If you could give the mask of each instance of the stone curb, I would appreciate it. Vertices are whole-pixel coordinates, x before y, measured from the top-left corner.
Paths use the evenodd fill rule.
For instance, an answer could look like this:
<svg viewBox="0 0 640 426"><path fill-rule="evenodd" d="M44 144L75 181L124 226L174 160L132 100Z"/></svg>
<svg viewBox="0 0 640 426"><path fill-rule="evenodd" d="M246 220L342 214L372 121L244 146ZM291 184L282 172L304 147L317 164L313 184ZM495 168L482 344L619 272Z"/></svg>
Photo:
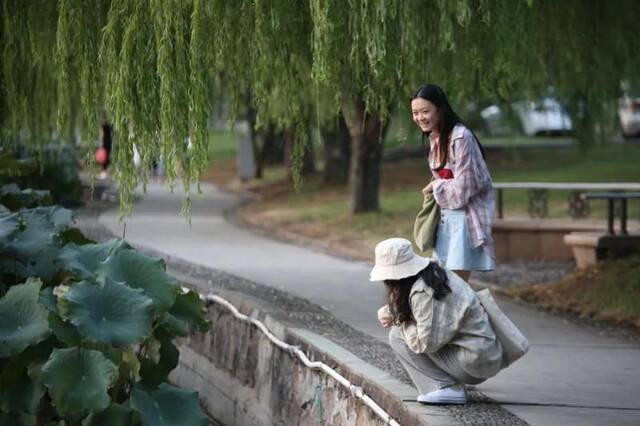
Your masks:
<svg viewBox="0 0 640 426"><path fill-rule="evenodd" d="M403 383L380 369L366 362L340 346L324 337L305 329L292 328L287 331L297 339L306 343L305 347L307 354L312 354L331 366L355 384L362 387L365 392L402 424L435 426L446 425L462 425L446 408L420 404L415 401L416 391L413 387Z"/></svg>

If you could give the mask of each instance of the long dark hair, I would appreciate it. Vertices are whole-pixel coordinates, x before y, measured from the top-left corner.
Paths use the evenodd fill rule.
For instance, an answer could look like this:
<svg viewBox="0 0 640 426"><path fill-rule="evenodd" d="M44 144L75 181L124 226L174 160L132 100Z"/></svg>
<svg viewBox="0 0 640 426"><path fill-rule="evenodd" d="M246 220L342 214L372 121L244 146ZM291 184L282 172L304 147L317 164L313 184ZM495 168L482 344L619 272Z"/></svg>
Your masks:
<svg viewBox="0 0 640 426"><path fill-rule="evenodd" d="M432 170L440 170L445 166L448 160L449 144L450 142L449 137L455 125L460 124L465 125L473 135L480 149L483 159L485 159L485 152L479 140L475 134L462 120L453 109L450 104L447 96L442 88L433 84L426 84L418 89L411 99L411 101L420 98L427 100L434 104L440 117L439 131L440 135L439 142L439 157L441 161L439 165ZM430 147L429 144L425 144L424 140L429 134L423 133L422 141L428 159Z"/></svg>
<svg viewBox="0 0 640 426"><path fill-rule="evenodd" d="M394 322L403 322L411 320L413 318L409 299L411 288L418 278L422 278L426 285L432 288L434 292L434 298L439 301L445 298L451 291L448 282L448 278L444 269L434 262L431 262L427 267L415 275L397 280L384 280L387 290L387 299L390 312L394 319Z"/></svg>

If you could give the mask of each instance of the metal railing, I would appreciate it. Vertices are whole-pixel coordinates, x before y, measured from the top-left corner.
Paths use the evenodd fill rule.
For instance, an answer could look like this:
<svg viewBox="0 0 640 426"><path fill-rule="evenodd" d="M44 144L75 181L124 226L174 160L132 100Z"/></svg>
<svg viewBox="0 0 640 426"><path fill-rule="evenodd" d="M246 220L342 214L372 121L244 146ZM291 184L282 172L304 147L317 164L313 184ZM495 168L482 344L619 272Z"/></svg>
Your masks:
<svg viewBox="0 0 640 426"><path fill-rule="evenodd" d="M551 190L559 190L570 191L568 198L568 206L569 214L574 218L578 218L587 216L589 212L588 202L582 197L582 193L589 191L640 191L640 182L609 182L605 183L601 182L592 183L582 182L577 183L565 182L493 182L493 188L496 193L496 212L499 219L504 218L504 212L503 208L504 200L503 190L528 190L528 206L529 216L533 218L543 218L547 216L548 210L548 192Z"/></svg>

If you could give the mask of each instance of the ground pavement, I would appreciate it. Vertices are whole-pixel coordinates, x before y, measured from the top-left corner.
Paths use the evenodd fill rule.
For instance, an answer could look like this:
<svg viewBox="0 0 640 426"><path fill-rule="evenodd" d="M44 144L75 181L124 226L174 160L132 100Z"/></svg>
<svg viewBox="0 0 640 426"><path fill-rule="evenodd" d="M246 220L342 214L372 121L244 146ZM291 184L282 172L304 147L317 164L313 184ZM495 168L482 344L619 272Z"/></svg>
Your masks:
<svg viewBox="0 0 640 426"><path fill-rule="evenodd" d="M146 194L136 203L133 215L126 219L126 239L134 245L225 272L302 297L329 310L334 316L355 328L385 342L386 334L376 321L376 309L385 302L382 285L368 282L370 264L342 259L299 246L271 240L241 228L226 219L224 214L240 204L240 197L220 191L211 185L202 184L204 196L193 200L191 226L179 214L183 194L178 190L173 194L163 185L151 184ZM523 359L480 386L480 390L514 414L532 425L640 425L640 398L636 392L640 378L640 345L621 339L604 336L556 317L525 308L505 299L499 299L499 304L530 339L532 349ZM102 214L98 221L116 235L123 236L123 224L118 222L118 212L113 210Z"/></svg>

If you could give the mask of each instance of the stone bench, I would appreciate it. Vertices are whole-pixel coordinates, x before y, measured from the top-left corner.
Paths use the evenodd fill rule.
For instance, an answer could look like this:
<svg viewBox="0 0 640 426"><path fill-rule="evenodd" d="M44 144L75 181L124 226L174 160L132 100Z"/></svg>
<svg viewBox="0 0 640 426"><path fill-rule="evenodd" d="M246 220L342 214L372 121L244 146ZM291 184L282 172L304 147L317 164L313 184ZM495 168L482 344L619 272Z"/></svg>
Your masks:
<svg viewBox="0 0 640 426"><path fill-rule="evenodd" d="M640 253L640 234L625 234L617 235L606 233L595 233L573 232L564 236L565 243L570 246L573 252L576 263L577 269L584 269L604 259L623 257L633 253Z"/></svg>

